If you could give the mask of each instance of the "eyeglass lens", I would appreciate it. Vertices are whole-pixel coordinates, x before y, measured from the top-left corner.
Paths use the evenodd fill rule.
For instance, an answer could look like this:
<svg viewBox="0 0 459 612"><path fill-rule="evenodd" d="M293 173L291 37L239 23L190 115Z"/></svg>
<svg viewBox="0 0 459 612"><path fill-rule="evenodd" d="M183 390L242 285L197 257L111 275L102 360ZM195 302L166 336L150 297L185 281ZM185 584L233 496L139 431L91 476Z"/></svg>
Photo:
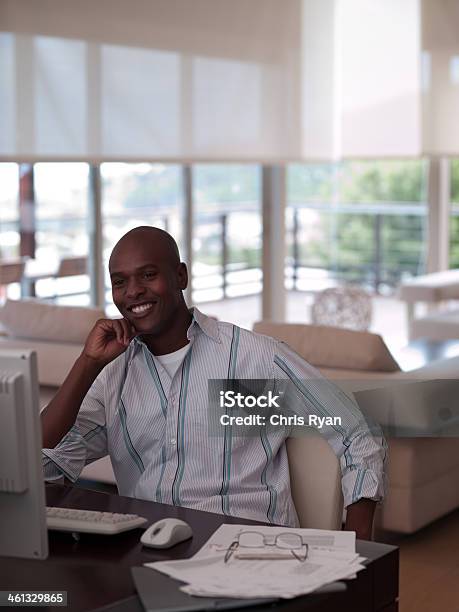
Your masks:
<svg viewBox="0 0 459 612"><path fill-rule="evenodd" d="M226 551L224 561L226 564L234 552L238 547L247 548L259 548L266 545L275 546L282 549L288 549L297 560L302 561L306 560L308 553L308 545L304 542L299 534L285 533L277 534L274 538L270 538L259 532L250 532L246 531L239 534L237 541L233 541ZM304 549L304 553L298 554L298 549Z"/></svg>
<svg viewBox="0 0 459 612"><path fill-rule="evenodd" d="M285 533L277 534L274 539L269 538L258 532L242 532L239 536L238 543L239 541L239 546L249 548L262 547L266 545L273 545L280 548L291 549L303 548L303 543L302 538L297 534Z"/></svg>
<svg viewBox="0 0 459 612"><path fill-rule="evenodd" d="M290 549L303 548L303 543L302 538L296 534L285 533L283 534L278 534L275 541L276 545L280 548L286 548Z"/></svg>

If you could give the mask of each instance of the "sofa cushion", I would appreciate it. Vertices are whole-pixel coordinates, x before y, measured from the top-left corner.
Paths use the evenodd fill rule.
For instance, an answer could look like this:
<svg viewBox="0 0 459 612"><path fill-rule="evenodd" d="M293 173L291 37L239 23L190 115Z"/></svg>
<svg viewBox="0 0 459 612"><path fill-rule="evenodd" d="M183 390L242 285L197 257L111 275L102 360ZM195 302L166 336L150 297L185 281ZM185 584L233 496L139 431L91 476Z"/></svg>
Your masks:
<svg viewBox="0 0 459 612"><path fill-rule="evenodd" d="M412 380L416 381L440 379L457 379L459 376L459 356L446 358L432 362L415 370L391 372L376 372L338 368L318 367L321 373L327 378L332 380L345 391L358 391L370 389L376 389L389 384Z"/></svg>
<svg viewBox="0 0 459 612"><path fill-rule="evenodd" d="M337 368L366 371L394 372L401 370L389 351L381 336L369 332L355 331L334 327L300 324L280 323L269 321L262 321L254 324L254 331L276 338L285 342L307 361L316 367Z"/></svg>
<svg viewBox="0 0 459 612"><path fill-rule="evenodd" d="M452 357L434 361L420 368L403 373L403 378L410 379L410 378L423 380L428 379L455 379L459 378L459 356Z"/></svg>
<svg viewBox="0 0 459 612"><path fill-rule="evenodd" d="M83 344L90 330L98 319L105 317L103 309L57 305L31 299L18 301L8 300L0 310L0 322L8 335L16 338L48 341L52 340L58 342L66 343Z"/></svg>
<svg viewBox="0 0 459 612"><path fill-rule="evenodd" d="M435 380L414 380L399 379L374 389L360 390L353 389L354 396L361 410L366 417L384 426L386 435L392 437L443 436L457 436L459 429L459 407L456 400L459 388L459 381L443 379Z"/></svg>
<svg viewBox="0 0 459 612"><path fill-rule="evenodd" d="M40 340L26 339L16 339L8 337L4 337L0 339L0 349L29 349L37 351L38 369L38 378L40 385L56 387L60 386L69 372L75 361L82 351L83 345L81 344L54 342L45 342Z"/></svg>

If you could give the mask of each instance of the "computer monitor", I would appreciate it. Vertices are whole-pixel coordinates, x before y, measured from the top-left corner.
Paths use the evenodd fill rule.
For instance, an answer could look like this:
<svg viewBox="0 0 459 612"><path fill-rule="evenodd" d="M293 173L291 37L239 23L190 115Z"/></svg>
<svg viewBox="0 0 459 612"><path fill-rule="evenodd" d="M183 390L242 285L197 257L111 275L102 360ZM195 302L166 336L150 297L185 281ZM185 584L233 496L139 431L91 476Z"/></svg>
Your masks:
<svg viewBox="0 0 459 612"><path fill-rule="evenodd" d="M5 556L42 559L48 557L48 544L45 509L45 497L41 453L41 433L38 396L37 356L35 352L30 350L6 350L0 349L0 555Z"/></svg>

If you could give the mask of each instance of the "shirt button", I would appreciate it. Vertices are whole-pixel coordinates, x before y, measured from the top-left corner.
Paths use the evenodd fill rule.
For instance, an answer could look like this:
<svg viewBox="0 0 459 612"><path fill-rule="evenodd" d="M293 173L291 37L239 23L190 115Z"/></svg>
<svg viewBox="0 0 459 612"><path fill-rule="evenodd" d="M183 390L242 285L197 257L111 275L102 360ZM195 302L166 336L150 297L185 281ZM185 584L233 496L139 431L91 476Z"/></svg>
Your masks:
<svg viewBox="0 0 459 612"><path fill-rule="evenodd" d="M171 445L174 445L172 446L176 445L176 440L177 439L173 438L170 440Z"/></svg>

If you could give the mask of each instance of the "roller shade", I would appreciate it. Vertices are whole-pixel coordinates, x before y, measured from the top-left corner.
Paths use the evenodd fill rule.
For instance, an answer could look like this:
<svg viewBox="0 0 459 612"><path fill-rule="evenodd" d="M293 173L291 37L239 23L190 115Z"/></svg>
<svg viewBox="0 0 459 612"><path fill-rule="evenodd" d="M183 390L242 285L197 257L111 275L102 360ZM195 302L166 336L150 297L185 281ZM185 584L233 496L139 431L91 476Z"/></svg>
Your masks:
<svg viewBox="0 0 459 612"><path fill-rule="evenodd" d="M459 3L455 0L422 0L422 51L423 81L422 86L424 151L429 154L436 155L459 155L459 122L457 118L459 111Z"/></svg>
<svg viewBox="0 0 459 612"><path fill-rule="evenodd" d="M336 159L342 157L416 156L422 152L422 130L419 2L415 0L201 0L78 0L0 0L0 159L48 159L214 161L250 160L274 162Z"/></svg>

